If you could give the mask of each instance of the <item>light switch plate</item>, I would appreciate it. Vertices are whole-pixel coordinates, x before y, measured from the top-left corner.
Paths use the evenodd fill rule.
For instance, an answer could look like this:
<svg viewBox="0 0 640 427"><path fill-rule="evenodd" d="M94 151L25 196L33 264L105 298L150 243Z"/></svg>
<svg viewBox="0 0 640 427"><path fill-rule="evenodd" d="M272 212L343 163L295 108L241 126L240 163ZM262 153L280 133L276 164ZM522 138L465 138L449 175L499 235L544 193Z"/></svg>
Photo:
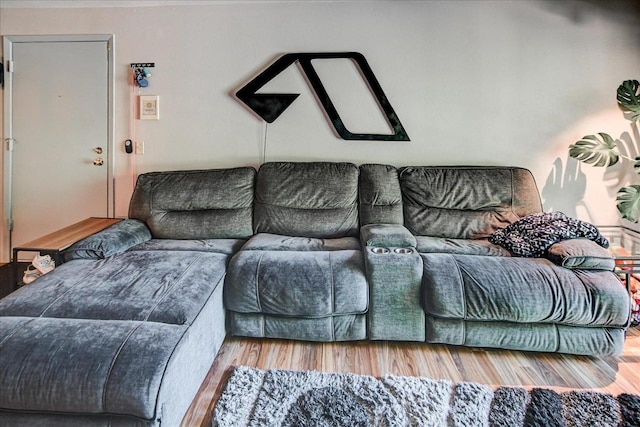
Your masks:
<svg viewBox="0 0 640 427"><path fill-rule="evenodd" d="M159 120L159 95L139 95L139 116L140 120Z"/></svg>

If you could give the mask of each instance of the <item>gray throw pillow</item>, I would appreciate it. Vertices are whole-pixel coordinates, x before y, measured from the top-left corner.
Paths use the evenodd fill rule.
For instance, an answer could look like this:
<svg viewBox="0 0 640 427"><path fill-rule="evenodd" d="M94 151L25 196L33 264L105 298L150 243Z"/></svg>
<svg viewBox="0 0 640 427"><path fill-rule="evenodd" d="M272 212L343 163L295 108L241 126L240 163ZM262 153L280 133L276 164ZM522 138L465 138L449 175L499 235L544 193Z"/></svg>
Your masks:
<svg viewBox="0 0 640 427"><path fill-rule="evenodd" d="M148 228L144 222L137 220L128 219L115 224L108 228L86 238L76 243L63 252L65 260L68 261L75 259L103 259L116 254L123 252L136 245L147 241L151 239L151 234Z"/></svg>
<svg viewBox="0 0 640 427"><path fill-rule="evenodd" d="M577 238L562 241L554 244L548 249L546 256L553 262L566 268L573 269L604 270L612 271L615 266L615 260L608 251L591 240L584 238Z"/></svg>

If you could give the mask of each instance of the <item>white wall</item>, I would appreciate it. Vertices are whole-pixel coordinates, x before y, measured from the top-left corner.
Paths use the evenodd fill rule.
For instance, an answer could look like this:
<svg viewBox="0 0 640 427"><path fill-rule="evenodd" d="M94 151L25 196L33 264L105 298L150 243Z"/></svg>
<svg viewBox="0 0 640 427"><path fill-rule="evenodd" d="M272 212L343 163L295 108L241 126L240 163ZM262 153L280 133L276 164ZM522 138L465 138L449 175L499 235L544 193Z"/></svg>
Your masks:
<svg viewBox="0 0 640 427"><path fill-rule="evenodd" d="M600 225L618 222L614 201L621 174L608 171L606 184L602 178L605 171L582 165L567 157L567 147L585 134L605 132L630 139L631 127L616 108L615 89L624 79L640 79L640 18L623 17L603 8L609 2L485 1L309 1L301 2L244 2L178 6L51 9L0 9L0 34L115 34L116 80L116 215L125 216L132 187L132 158L122 150L122 141L131 137L129 62L156 62L149 88L134 93L161 95L161 121L135 121L137 139L145 141L146 154L136 157L136 173L160 170L260 165L266 125L230 95L281 54L291 52L357 51L364 54L411 138L411 143L346 141L336 137L297 69L293 66L272 83L271 89L302 94L280 118L267 127L266 160L335 160L386 163L396 165L516 165L532 169L543 195L546 209L560 210ZM354 90L352 74L343 79L335 70L345 70L344 64L326 64L323 69L334 90L347 94ZM353 120L373 127L377 122L357 113Z"/></svg>

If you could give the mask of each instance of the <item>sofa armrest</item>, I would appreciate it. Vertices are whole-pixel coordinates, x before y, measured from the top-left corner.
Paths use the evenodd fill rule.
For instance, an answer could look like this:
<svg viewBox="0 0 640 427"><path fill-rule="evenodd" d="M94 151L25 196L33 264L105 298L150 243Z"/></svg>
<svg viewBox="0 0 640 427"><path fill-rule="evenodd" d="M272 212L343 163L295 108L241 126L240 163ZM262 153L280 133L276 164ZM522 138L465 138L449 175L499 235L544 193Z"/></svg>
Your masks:
<svg viewBox="0 0 640 427"><path fill-rule="evenodd" d="M144 222L137 220L127 219L111 226L106 229L79 241L64 251L64 258L66 262L75 259L103 259L123 252L136 245L150 240L152 236L148 228Z"/></svg>
<svg viewBox="0 0 640 427"><path fill-rule="evenodd" d="M369 284L368 337L372 340L425 341L425 314L421 305L422 279L423 266L422 259L416 250L416 239L403 225L383 224L372 224L361 227L361 240L363 247L366 273Z"/></svg>
<svg viewBox="0 0 640 427"><path fill-rule="evenodd" d="M612 271L615 266L615 260L611 254L605 249L589 239L581 238L575 238L561 241L552 245L547 251L545 256L555 263L566 268L573 269L604 270Z"/></svg>
<svg viewBox="0 0 640 427"><path fill-rule="evenodd" d="M390 247L415 248L417 244L416 238L408 229L401 225L395 224L370 224L361 227L360 233L361 241L364 247L372 246L373 247Z"/></svg>

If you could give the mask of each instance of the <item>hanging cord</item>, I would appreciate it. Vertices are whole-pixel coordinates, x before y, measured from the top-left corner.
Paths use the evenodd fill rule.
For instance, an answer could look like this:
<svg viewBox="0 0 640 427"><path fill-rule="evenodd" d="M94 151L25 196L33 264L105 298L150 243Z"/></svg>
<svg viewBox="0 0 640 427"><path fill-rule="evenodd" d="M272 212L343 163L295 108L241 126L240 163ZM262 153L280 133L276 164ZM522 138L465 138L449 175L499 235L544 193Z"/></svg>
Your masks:
<svg viewBox="0 0 640 427"><path fill-rule="evenodd" d="M265 164L266 160L267 138L268 124L265 120L264 124L264 128L263 135L264 135L263 142L262 159L261 164Z"/></svg>
<svg viewBox="0 0 640 427"><path fill-rule="evenodd" d="M137 178L136 163L136 154L135 150L137 138L136 131L136 92L135 94L136 86L136 73L133 68L131 71L131 85L130 108L131 108L130 115L130 128L132 143L132 152L129 157L130 157L130 161L132 182L132 192L135 188Z"/></svg>

